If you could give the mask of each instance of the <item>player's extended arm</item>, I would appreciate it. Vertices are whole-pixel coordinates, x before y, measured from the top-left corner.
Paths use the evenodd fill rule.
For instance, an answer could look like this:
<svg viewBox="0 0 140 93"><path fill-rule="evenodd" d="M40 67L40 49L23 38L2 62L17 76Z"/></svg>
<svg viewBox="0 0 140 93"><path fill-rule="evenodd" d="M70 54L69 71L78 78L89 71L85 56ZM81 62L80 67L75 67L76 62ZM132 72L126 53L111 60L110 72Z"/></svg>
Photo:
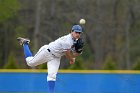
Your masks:
<svg viewBox="0 0 140 93"><path fill-rule="evenodd" d="M71 52L72 51L69 50L65 51L65 55L66 57L70 62L70 64L74 64L75 62L75 58L72 57Z"/></svg>

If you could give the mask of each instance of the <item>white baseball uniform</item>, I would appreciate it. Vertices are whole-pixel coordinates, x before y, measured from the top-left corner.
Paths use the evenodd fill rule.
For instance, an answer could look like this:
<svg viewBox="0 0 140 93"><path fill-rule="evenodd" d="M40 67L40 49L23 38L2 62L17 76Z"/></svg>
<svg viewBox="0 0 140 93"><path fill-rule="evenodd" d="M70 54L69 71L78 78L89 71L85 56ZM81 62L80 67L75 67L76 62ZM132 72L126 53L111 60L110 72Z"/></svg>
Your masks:
<svg viewBox="0 0 140 93"><path fill-rule="evenodd" d="M50 81L55 81L56 79L56 75L58 71L60 63L61 56L63 56L65 51L70 50L71 50L72 44L73 46L74 41L71 34L69 34L64 36L60 38L59 38L53 42L52 42L47 45L42 46L36 54L36 55L32 57L28 57L27 56L26 61L29 66L36 66L43 63L47 62L48 72L47 80L49 81L52 80Z"/></svg>

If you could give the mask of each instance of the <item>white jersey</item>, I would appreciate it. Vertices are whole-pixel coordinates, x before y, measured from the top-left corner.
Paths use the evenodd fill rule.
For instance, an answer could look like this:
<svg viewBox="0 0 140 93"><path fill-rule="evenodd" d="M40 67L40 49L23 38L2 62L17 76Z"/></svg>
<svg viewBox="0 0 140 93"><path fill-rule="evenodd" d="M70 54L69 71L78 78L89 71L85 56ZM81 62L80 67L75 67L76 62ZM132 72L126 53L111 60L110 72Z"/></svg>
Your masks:
<svg viewBox="0 0 140 93"><path fill-rule="evenodd" d="M67 34L69 35L66 35L62 37L59 38L53 42L49 43L48 48L50 49L51 53L58 57L59 57L63 56L65 51L70 50L71 50L72 46L74 42L73 38L71 34Z"/></svg>

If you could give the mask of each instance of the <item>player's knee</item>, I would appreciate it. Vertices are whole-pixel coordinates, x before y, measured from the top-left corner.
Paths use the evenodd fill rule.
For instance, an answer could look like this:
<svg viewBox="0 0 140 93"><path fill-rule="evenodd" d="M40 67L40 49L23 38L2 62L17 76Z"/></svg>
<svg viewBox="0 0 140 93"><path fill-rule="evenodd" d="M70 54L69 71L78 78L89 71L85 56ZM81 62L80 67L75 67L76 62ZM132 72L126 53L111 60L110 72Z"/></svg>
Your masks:
<svg viewBox="0 0 140 93"><path fill-rule="evenodd" d="M27 62L27 65L31 67L35 67L36 65L31 62Z"/></svg>
<svg viewBox="0 0 140 93"><path fill-rule="evenodd" d="M26 59L27 65L31 67L35 67L37 65L33 63L35 62L32 62L33 57L27 57Z"/></svg>
<svg viewBox="0 0 140 93"><path fill-rule="evenodd" d="M56 73L49 73L47 77L47 81L56 81Z"/></svg>

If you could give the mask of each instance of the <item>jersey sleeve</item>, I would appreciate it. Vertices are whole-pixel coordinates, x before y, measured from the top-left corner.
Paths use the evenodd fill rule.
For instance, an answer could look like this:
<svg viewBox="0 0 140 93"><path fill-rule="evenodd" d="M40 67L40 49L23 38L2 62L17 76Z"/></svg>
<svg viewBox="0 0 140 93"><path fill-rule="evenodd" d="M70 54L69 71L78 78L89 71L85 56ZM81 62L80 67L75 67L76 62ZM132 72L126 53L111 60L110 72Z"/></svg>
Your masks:
<svg viewBox="0 0 140 93"><path fill-rule="evenodd" d="M71 49L71 44L70 44L67 42L62 42L62 47L63 51L66 51Z"/></svg>
<svg viewBox="0 0 140 93"><path fill-rule="evenodd" d="M71 42L69 42L66 38L62 38L64 39L61 39L61 46L63 51L71 50L71 46L72 46Z"/></svg>

